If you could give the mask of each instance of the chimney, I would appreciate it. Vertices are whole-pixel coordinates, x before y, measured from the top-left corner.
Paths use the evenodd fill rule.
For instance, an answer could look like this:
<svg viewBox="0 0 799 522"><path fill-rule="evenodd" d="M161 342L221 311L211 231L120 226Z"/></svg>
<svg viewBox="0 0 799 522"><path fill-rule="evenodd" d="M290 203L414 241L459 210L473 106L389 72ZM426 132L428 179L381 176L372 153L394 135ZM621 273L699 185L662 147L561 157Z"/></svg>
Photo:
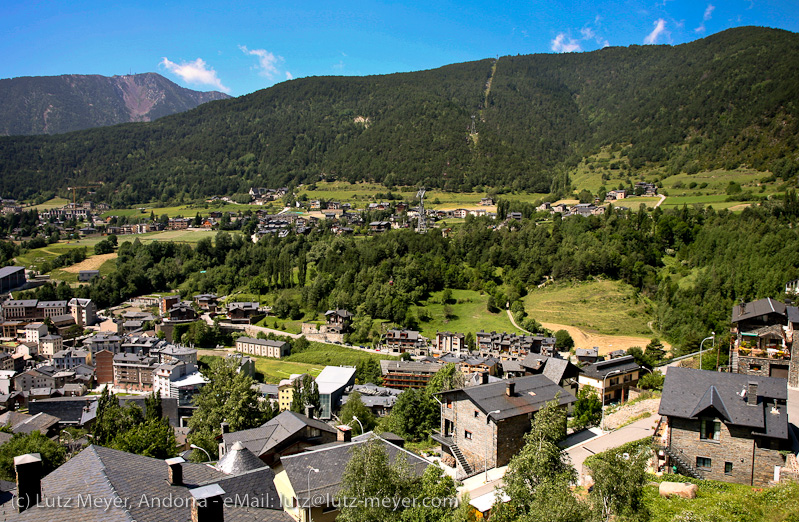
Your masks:
<svg viewBox="0 0 799 522"><path fill-rule="evenodd" d="M753 381L749 381L747 388L747 405L757 405L757 390L758 386L757 382Z"/></svg>
<svg viewBox="0 0 799 522"><path fill-rule="evenodd" d="M191 522L224 522L223 497L225 491L217 484L210 485L190 490L192 496L191 505Z"/></svg>
<svg viewBox="0 0 799 522"><path fill-rule="evenodd" d="M509 398L510 397L514 396L515 392L515 383L513 382L508 382L506 385L506 394Z"/></svg>
<svg viewBox="0 0 799 522"><path fill-rule="evenodd" d="M20 513L40 502L41 496L42 460L39 453L30 453L13 458L16 475L17 494L18 498L17 509Z"/></svg>
<svg viewBox="0 0 799 522"><path fill-rule="evenodd" d="M230 433L230 428L229 424L225 421L224 420L221 424L221 430L222 434L225 434Z"/></svg>
<svg viewBox="0 0 799 522"><path fill-rule="evenodd" d="M488 384L489 379L489 375L488 372L483 372L481 375L481 384Z"/></svg>
<svg viewBox="0 0 799 522"><path fill-rule="evenodd" d="M337 442L342 442L346 443L351 441L352 435L351 428L346 425L338 425L337 428Z"/></svg>
<svg viewBox="0 0 799 522"><path fill-rule="evenodd" d="M311 405L306 405L305 408L305 414L308 418L313 419L314 417L314 407Z"/></svg>
<svg viewBox="0 0 799 522"><path fill-rule="evenodd" d="M175 486L180 486L184 485L183 482L182 463L186 461L181 457L176 457L174 458L166 459L166 463L168 466L168 481L170 485Z"/></svg>

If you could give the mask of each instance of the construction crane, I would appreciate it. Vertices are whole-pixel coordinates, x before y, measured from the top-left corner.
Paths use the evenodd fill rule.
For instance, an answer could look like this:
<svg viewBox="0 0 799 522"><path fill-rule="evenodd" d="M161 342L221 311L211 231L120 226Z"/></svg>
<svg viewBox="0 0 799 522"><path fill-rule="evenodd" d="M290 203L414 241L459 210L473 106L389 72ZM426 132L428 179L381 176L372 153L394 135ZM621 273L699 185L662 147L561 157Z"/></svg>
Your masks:
<svg viewBox="0 0 799 522"><path fill-rule="evenodd" d="M419 189L416 197L419 198L418 217L418 225L417 232L422 233L426 233L427 229L427 223L424 206L424 197L427 190L423 187Z"/></svg>
<svg viewBox="0 0 799 522"><path fill-rule="evenodd" d="M73 208L77 207L76 206L76 189L89 189L97 186L101 186L103 184L101 183L89 183L88 185L82 186L77 186L67 187L67 190L71 190L73 194Z"/></svg>

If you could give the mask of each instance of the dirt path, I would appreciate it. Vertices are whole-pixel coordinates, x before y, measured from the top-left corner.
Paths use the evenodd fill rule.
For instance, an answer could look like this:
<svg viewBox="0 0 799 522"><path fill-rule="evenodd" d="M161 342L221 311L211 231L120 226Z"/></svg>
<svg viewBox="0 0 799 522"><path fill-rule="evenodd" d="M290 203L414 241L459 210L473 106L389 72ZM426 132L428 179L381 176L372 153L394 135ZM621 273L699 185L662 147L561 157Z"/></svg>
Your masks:
<svg viewBox="0 0 799 522"><path fill-rule="evenodd" d="M577 327L568 325L553 323L542 322L541 324L546 328L554 332L562 329L567 331L573 339L575 343L575 347L582 348L587 348L598 347L600 356L619 349L626 350L631 347L636 346L643 348L649 343L651 339L645 337L627 336L620 336L606 335L586 332ZM661 340L667 352L671 349L671 345L665 341Z"/></svg>
<svg viewBox="0 0 799 522"><path fill-rule="evenodd" d="M79 263L63 268L64 271L72 273L78 273L82 270L98 270L102 264L108 260L117 258L117 253L108 253L110 254L95 255Z"/></svg>

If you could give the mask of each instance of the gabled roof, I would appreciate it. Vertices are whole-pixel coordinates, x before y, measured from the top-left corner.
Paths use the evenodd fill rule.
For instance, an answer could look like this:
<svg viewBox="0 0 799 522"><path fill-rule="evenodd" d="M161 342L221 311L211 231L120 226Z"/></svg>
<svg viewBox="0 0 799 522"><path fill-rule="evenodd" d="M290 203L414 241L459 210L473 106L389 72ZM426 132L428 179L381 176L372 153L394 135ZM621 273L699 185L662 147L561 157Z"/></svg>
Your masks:
<svg viewBox="0 0 799 522"><path fill-rule="evenodd" d="M280 448L281 445L296 435L307 426L331 433L335 433L335 429L325 423L298 413L286 410L261 426L256 428L223 434L222 438L226 448L231 447L239 441L250 451L258 457Z"/></svg>
<svg viewBox="0 0 799 522"><path fill-rule="evenodd" d="M769 297L740 305L733 306L731 322L735 323L756 317L774 313L785 316L786 314L786 305Z"/></svg>
<svg viewBox="0 0 799 522"><path fill-rule="evenodd" d="M727 410L723 400L718 390L715 386L711 385L707 390L704 395L699 401L690 416L690 417L695 418L709 409L713 409L725 420L729 422L732 420L730 415Z"/></svg>
<svg viewBox="0 0 799 522"><path fill-rule="evenodd" d="M612 372L620 374L633 371L640 368L640 364L636 363L634 357L630 355L604 361L599 361L586 366L582 368L583 373L588 377L596 379L602 379Z"/></svg>
<svg viewBox="0 0 799 522"><path fill-rule="evenodd" d="M536 412L546 403L558 397L558 402L562 405L575 402L576 398L570 393L543 375L532 375L515 379L450 391L440 392L440 395L463 393L473 403L485 413L497 410L500 412L492 415L493 419L500 420ZM513 395L509 396L506 391L509 383L513 383L514 389Z"/></svg>
<svg viewBox="0 0 799 522"><path fill-rule="evenodd" d="M291 483L299 501L304 502L310 493L311 498L333 498L339 493L343 473L352 457L352 450L368 443L370 438L359 438L348 444L339 444L283 457L281 462ZM379 437L372 435L384 448L391 462L395 462L400 457L406 458L412 472L419 477L430 464L422 458ZM309 466L319 470L317 473L309 473Z"/></svg>
<svg viewBox="0 0 799 522"><path fill-rule="evenodd" d="M777 401L781 403L787 400L787 379L732 373L724 373L678 367L670 367L666 375L659 411L660 415L691 419L696 419L711 406L724 418L727 423L749 428L755 433L777 438L784 439L788 437L788 420L784 405L778 405L775 413L771 406ZM748 403L746 395L750 383L757 384L757 403L753 405Z"/></svg>
<svg viewBox="0 0 799 522"><path fill-rule="evenodd" d="M91 445L42 480L43 499L61 499L61 506L70 498L71 509L55 509L46 507L45 502L20 513L9 502L0 507L0 515L19 522L35 521L92 522L183 522L190 519L190 490L212 484L220 484L225 492L224 518L226 522L258 520L288 522L292 520L284 511L275 509L260 509L255 504L244 507L233 507L236 494L243 495L236 486L242 487L244 493L258 491L259 495L276 494L271 480L266 480L265 475L249 477L243 476L229 476L207 465L186 462L182 464L184 486L173 486L168 483L168 465L161 460ZM108 509L98 509L94 506L79 503L89 493L93 501L110 502ZM173 499L172 507L166 506L166 499ZM140 502L143 497L152 502ZM252 473L264 473L260 469ZM160 500L160 508L155 502Z"/></svg>

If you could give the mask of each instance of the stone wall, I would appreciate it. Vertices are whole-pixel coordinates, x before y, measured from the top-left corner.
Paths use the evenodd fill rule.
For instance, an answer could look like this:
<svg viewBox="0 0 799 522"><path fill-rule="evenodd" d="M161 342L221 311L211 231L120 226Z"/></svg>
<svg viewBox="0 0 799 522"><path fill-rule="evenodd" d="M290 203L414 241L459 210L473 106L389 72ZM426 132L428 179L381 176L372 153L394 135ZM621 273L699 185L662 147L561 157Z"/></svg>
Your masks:
<svg viewBox="0 0 799 522"><path fill-rule="evenodd" d="M302 334L310 341L333 343L344 343L344 334L328 332L327 325L318 325L311 323L302 323Z"/></svg>
<svg viewBox="0 0 799 522"><path fill-rule="evenodd" d="M718 441L700 439L700 421L673 417L669 420L671 428L671 450L682 456L683 460L700 471L706 479L753 485L766 485L773 479L774 465L781 465L784 460L777 450L771 449L767 439L764 445L759 438L756 442L751 433L751 429L734 426L728 426L722 422ZM711 458L711 469L697 468L696 457ZM732 462L732 472L725 473L725 462Z"/></svg>

